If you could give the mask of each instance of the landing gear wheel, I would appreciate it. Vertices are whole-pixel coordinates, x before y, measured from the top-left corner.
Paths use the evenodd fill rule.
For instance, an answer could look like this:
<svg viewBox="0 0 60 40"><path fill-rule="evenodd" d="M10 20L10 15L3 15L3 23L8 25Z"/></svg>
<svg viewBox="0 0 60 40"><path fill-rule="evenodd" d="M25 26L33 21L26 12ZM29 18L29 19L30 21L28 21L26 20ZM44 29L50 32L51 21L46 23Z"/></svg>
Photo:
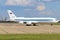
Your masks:
<svg viewBox="0 0 60 40"><path fill-rule="evenodd" d="M33 24L33 26L36 26L36 24Z"/></svg>
<svg viewBox="0 0 60 40"><path fill-rule="evenodd" d="M26 24L26 26L32 26L30 24Z"/></svg>

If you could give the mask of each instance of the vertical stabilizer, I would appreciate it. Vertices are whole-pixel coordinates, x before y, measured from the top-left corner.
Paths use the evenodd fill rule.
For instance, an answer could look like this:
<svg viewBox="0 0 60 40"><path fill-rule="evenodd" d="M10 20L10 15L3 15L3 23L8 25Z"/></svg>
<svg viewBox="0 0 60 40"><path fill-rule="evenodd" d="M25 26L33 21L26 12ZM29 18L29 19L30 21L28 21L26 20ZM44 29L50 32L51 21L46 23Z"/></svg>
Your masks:
<svg viewBox="0 0 60 40"><path fill-rule="evenodd" d="M8 10L8 14L10 18L10 20L12 20L13 21L16 17L14 13L10 10Z"/></svg>

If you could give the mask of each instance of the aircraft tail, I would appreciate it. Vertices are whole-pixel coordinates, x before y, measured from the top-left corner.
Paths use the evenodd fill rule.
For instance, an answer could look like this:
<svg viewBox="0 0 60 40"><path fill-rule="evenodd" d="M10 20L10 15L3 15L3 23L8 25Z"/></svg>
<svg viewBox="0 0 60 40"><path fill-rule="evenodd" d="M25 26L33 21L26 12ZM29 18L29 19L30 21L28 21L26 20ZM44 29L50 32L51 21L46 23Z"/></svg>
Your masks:
<svg viewBox="0 0 60 40"><path fill-rule="evenodd" d="M16 17L14 13L10 10L8 10L8 14L10 18L10 20L14 21Z"/></svg>

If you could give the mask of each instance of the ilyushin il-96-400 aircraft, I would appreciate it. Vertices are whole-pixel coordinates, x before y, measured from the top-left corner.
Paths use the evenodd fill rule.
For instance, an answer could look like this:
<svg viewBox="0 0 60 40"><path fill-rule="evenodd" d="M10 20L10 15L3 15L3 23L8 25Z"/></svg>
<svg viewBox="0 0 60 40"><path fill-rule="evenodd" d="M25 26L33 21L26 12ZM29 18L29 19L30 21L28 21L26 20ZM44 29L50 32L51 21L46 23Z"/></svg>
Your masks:
<svg viewBox="0 0 60 40"><path fill-rule="evenodd" d="M10 10L8 10L8 14L10 18L11 21L18 21L20 23L28 25L33 25L34 26L38 23L57 23L59 21L55 18L49 18L51 17L41 18L42 17L38 18L34 18L36 17L30 18L20 17L16 17L14 13Z"/></svg>

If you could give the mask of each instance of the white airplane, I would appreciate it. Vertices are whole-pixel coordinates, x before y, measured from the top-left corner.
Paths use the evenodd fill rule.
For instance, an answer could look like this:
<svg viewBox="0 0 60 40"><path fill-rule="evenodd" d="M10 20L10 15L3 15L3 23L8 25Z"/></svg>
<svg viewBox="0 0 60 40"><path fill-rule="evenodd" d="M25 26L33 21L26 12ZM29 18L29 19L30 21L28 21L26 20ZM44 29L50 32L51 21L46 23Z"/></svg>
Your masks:
<svg viewBox="0 0 60 40"><path fill-rule="evenodd" d="M27 25L36 25L38 23L46 23L44 22L49 23L54 23L59 22L54 18L48 18L50 17L44 18L28 18L20 17L16 17L14 13L10 10L8 10L8 14L10 18L11 21L18 21L20 23L24 24L25 23Z"/></svg>

